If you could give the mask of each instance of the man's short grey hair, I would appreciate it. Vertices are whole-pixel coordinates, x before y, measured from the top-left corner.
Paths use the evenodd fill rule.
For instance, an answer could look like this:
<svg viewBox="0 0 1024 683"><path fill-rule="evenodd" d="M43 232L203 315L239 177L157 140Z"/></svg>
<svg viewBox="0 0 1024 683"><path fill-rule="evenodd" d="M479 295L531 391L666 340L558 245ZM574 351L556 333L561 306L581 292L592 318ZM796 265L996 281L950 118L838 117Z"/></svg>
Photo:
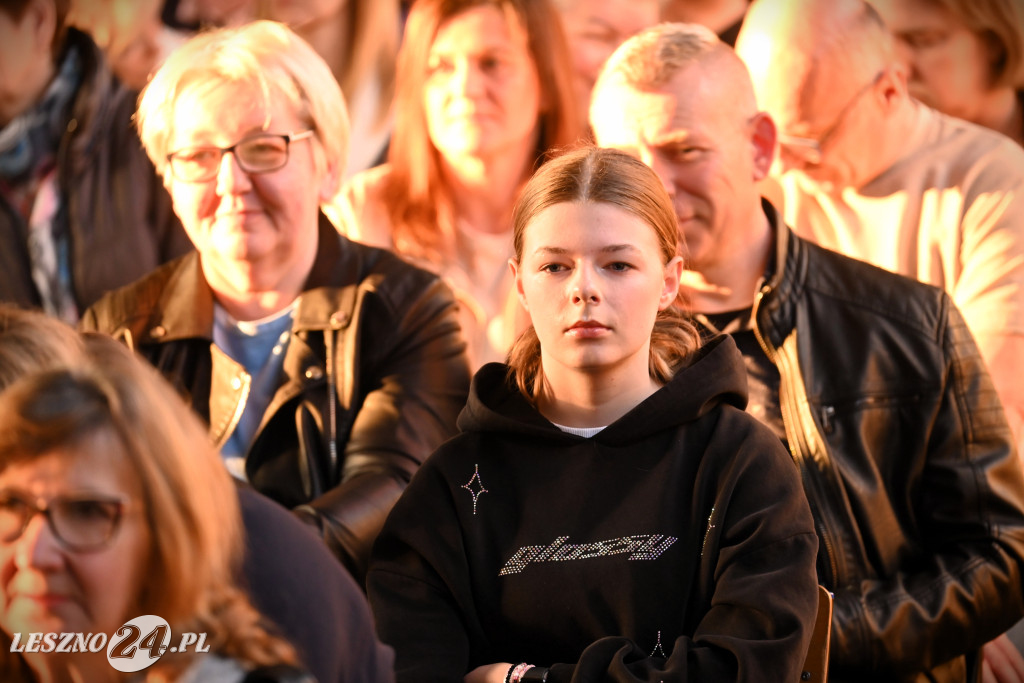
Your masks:
<svg viewBox="0 0 1024 683"><path fill-rule="evenodd" d="M687 66L701 62L720 51L724 45L712 30L702 25L681 23L661 23L640 32L623 43L606 62L596 83L595 90L610 81L620 82L639 89L658 89L672 79L675 74Z"/></svg>

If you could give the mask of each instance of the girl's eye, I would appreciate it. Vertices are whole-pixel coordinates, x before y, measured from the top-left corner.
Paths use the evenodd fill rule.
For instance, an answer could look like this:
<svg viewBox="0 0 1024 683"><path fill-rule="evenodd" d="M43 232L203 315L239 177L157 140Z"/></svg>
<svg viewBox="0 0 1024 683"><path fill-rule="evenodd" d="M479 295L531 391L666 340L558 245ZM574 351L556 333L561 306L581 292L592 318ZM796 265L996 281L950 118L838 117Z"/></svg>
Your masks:
<svg viewBox="0 0 1024 683"><path fill-rule="evenodd" d="M614 262L607 266L610 270L617 271L624 271L628 270L632 268L631 264L623 262Z"/></svg>
<svg viewBox="0 0 1024 683"><path fill-rule="evenodd" d="M566 267L561 264L553 263L542 265L540 269L542 272L555 273L563 271Z"/></svg>

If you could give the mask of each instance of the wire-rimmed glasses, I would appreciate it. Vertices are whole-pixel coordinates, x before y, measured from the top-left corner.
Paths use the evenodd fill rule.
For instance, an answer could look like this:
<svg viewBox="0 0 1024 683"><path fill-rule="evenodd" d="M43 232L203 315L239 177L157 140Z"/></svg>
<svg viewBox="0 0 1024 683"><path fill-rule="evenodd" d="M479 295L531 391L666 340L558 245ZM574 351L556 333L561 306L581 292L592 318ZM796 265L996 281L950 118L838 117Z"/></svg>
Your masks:
<svg viewBox="0 0 1024 683"><path fill-rule="evenodd" d="M823 149L827 143L840 130L848 115L855 107L857 103L878 81L884 72L880 71L876 76L858 91L847 103L842 109L836 119L822 134L815 138L792 135L780 132L777 135L778 144L787 152L812 165L817 165L821 163L823 156Z"/></svg>
<svg viewBox="0 0 1024 683"><path fill-rule="evenodd" d="M284 167L288 163L290 143L308 138L313 135L313 130L306 130L297 133L281 134L259 133L248 136L228 147L206 146L187 147L167 154L167 159L172 176L179 181L193 183L207 182L215 178L218 174L223 156L227 153L232 153L241 169L250 174L268 173Z"/></svg>

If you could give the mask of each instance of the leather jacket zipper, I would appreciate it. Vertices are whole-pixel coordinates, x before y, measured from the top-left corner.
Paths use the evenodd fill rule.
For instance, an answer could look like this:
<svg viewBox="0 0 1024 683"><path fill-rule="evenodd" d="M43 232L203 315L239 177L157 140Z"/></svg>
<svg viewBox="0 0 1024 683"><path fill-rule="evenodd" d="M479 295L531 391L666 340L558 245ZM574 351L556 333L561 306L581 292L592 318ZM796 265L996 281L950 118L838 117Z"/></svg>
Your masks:
<svg viewBox="0 0 1024 683"><path fill-rule="evenodd" d="M763 335L758 324L758 311L763 298L772 291L771 285L765 284L756 293L752 311L753 330L760 346L768 358L779 368L782 385L780 389L780 411L791 454L800 472L806 494L812 491L814 495L806 495L811 507L818 536L824 546L827 568L829 575L818 578L820 582L833 589L838 586L839 572L836 548L825 520L825 510L818 501L824 499L823 484L807 464L807 456L811 451L810 446L802 431L798 429L799 421L793 406L793 375L790 366L798 361L778 351Z"/></svg>
<svg viewBox="0 0 1024 683"><path fill-rule="evenodd" d="M832 420L835 414L835 410L834 406L828 405L822 407L819 412L819 416L822 424L822 428L825 433L831 433L833 429Z"/></svg>
<svg viewBox="0 0 1024 683"><path fill-rule="evenodd" d="M332 327L325 331L326 364L327 368L328 400L329 419L328 452L332 482L340 481L339 472L339 461L337 449L337 390L334 364L335 342L336 330Z"/></svg>

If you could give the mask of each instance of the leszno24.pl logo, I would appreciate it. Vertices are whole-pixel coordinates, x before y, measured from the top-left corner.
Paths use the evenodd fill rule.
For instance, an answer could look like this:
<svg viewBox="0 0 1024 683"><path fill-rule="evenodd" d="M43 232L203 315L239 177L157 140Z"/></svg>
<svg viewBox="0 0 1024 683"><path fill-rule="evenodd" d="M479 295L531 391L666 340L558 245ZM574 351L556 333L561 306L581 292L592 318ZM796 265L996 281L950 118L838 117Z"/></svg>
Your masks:
<svg viewBox="0 0 1024 683"><path fill-rule="evenodd" d="M108 661L113 668L121 672L130 673L140 671L152 665L166 652L183 652L191 649L199 653L209 652L205 633L184 632L175 644L171 645L172 633L167 621L156 615L142 615L125 623L108 639L107 633L29 633L23 642L21 633L15 633L11 646L11 652L99 652L106 647Z"/></svg>

